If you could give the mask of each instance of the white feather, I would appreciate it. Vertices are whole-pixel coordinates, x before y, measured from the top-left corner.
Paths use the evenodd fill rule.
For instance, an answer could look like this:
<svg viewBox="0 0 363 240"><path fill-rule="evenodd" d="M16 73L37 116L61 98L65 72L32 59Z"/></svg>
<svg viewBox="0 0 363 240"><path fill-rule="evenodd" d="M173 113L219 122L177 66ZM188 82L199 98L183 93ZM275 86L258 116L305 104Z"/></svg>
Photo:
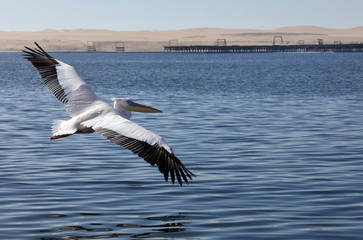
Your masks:
<svg viewBox="0 0 363 240"><path fill-rule="evenodd" d="M97 96L89 87L78 74L73 67L69 65L58 60L56 60L59 64L56 65L56 69L59 83L62 87L69 101L66 104L66 109L68 114L73 117L79 114L89 108L91 104L100 100Z"/></svg>
<svg viewBox="0 0 363 240"><path fill-rule="evenodd" d="M108 129L118 133L118 134L134 139L145 142L153 146L157 146L165 148L169 153L173 153L172 149L169 147L162 137L123 117L114 112L110 112L110 113L93 118L82 123L84 126L93 128L96 131L100 129Z"/></svg>

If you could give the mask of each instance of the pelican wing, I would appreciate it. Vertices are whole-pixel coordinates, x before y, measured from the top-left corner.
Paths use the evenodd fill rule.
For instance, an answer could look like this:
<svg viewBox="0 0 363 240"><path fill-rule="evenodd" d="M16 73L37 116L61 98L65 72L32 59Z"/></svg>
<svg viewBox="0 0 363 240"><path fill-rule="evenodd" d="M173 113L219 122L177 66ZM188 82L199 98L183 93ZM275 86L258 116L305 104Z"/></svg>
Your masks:
<svg viewBox="0 0 363 240"><path fill-rule="evenodd" d="M28 50L23 50L24 54L24 58L31 62L33 66L37 69L49 89L59 101L65 104L68 114L74 116L80 113L91 104L99 99L97 96L81 78L77 73L73 67L58 60L53 58L46 52L35 42L35 43L38 48L30 49L32 48L24 47Z"/></svg>
<svg viewBox="0 0 363 240"><path fill-rule="evenodd" d="M141 157L152 166L157 165L159 170L164 176L165 181L168 181L169 173L172 183L174 183L176 178L180 185L182 185L182 179L188 184L188 178L192 180L193 173L185 167L177 157L176 157L171 149L163 139L163 138L149 131L135 123L120 116L114 113L108 113L110 114L100 116L82 123L84 125L88 127L92 127L95 131L112 142L128 149Z"/></svg>

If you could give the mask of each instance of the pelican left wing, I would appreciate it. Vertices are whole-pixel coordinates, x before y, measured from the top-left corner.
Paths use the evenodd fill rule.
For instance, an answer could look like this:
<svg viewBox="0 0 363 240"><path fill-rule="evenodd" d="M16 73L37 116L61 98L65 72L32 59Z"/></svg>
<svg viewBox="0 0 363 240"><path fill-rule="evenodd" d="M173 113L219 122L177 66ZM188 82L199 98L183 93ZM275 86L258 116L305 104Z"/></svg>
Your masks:
<svg viewBox="0 0 363 240"><path fill-rule="evenodd" d="M180 185L182 185L182 178L186 184L188 180L192 180L192 176L196 176L189 170L182 163L175 155L171 149L163 139L163 138L128 120L116 114L110 113L82 123L87 127L91 127L98 133L116 144L126 148L137 154L152 166L157 165L159 170L164 176L165 181L168 181L169 173L172 183L174 183L176 178Z"/></svg>
<svg viewBox="0 0 363 240"><path fill-rule="evenodd" d="M24 54L24 58L31 62L33 66L37 69L49 89L59 101L65 104L68 114L74 116L80 113L92 103L100 99L97 96L80 77L72 66L55 59L46 52L35 42L35 43L38 48L33 48L24 47L28 50L23 50Z"/></svg>

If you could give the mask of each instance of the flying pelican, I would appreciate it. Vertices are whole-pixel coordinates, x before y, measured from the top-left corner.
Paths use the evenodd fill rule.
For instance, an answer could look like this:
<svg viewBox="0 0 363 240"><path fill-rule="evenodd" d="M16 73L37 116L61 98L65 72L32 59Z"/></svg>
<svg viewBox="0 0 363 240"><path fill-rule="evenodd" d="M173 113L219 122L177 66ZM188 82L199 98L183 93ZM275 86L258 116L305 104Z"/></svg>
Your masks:
<svg viewBox="0 0 363 240"><path fill-rule="evenodd" d="M141 157L152 166L157 165L159 170L164 176L165 181L168 181L169 173L173 185L176 177L181 186L183 179L186 184L195 175L183 165L181 161L175 156L172 150L163 138L129 120L131 116L131 111L156 113L161 111L151 107L133 102L129 99L121 98L113 98L114 108L101 100L97 96L77 73L73 67L52 57L46 52L35 42L36 48L25 47L23 56L37 69L49 89L59 101L65 104L66 110L71 118L68 120L54 120L52 128L52 134L50 140L66 137L78 133L87 133L96 132L114 143L130 150Z"/></svg>

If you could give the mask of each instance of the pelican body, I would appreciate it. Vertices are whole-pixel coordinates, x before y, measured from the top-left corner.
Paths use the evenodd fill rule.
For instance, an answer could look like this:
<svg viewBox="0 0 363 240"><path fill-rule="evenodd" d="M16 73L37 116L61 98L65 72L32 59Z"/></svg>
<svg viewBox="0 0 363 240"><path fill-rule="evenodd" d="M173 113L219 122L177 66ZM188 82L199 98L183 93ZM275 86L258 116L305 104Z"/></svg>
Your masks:
<svg viewBox="0 0 363 240"><path fill-rule="evenodd" d="M113 98L113 108L98 97L77 73L73 67L52 57L35 42L37 48L33 48L25 47L24 54L24 58L31 62L44 80L44 82L49 89L59 101L65 104L66 110L71 118L68 120L55 120L53 123L51 140L62 138L78 133L89 133L96 132L114 143L130 150L141 157L152 166L157 165L159 170L164 176L165 181L168 181L169 175L173 184L177 180L181 186L183 182L188 183L195 175L183 165L163 138L131 121L131 111L153 113L159 113L163 111L151 107L136 103L129 99L125 98Z"/></svg>

